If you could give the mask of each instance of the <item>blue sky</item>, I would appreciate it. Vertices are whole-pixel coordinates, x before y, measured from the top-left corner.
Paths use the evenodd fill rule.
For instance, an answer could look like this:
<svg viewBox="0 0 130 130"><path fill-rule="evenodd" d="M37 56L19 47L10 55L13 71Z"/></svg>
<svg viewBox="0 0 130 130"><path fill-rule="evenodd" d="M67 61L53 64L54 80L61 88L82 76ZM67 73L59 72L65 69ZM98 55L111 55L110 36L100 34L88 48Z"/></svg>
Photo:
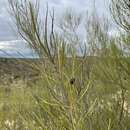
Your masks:
<svg viewBox="0 0 130 130"><path fill-rule="evenodd" d="M17 44L19 39L16 32L14 30L15 26L13 25L11 21L11 17L9 16L8 7L8 0L0 0L0 49L4 49L5 47L7 50L7 46L8 44L8 49L13 48L19 48L19 46L12 44L13 42ZM65 10L65 9L70 8L75 9L73 10L77 12L81 12L85 13L88 9L88 11L91 11L93 6L93 2L94 0L40 0L41 4L41 7L45 8L47 3L48 3L50 9L53 8L55 9L56 15L57 16L59 17ZM95 0L95 2L96 9L100 15L104 14L105 16L110 18L109 11L109 1L111 0Z"/></svg>

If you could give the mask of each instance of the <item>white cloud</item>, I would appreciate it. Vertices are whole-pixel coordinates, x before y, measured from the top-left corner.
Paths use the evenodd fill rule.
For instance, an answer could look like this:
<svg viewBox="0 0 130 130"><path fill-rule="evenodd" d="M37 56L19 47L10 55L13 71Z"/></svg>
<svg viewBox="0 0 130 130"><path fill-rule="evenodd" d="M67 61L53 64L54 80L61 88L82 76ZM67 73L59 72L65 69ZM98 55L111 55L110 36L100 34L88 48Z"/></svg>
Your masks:
<svg viewBox="0 0 130 130"><path fill-rule="evenodd" d="M21 42L19 41L11 41L19 38L18 37L12 28L15 28L11 26L14 24L12 24L10 19L11 19L7 10L8 8L8 0L0 0L0 41L7 41L5 42L0 42L0 49L18 49L18 48L20 49ZM65 9L69 8L73 8L75 11L80 12L88 10L90 11L91 10L93 6L93 2L94 0L40 0L41 4L41 8L42 7L46 8L46 4L48 3L50 9L53 8L55 9L55 15L59 17L65 10ZM99 14L101 14L106 13L104 14L108 15L107 10L109 4L108 3L109 0L95 0L96 3L96 9L98 10Z"/></svg>
<svg viewBox="0 0 130 130"><path fill-rule="evenodd" d="M4 57L11 58L9 57L18 58L26 58L24 57L29 58L36 58L36 56L33 50L28 48L26 43L22 40L12 40L10 41L4 41L0 42L0 57Z"/></svg>
<svg viewBox="0 0 130 130"><path fill-rule="evenodd" d="M92 6L93 0L40 0L41 4L41 6L45 8L47 3L48 3L49 7L50 8L54 7L54 8L56 12L56 17L58 14L58 16L62 14L63 11L67 8L72 8L76 10L74 11L78 11L78 12L87 10L87 9L91 10ZM8 0L0 0L0 41L5 40L11 40L16 38L17 39L15 35L15 34L10 26L11 26L10 23L11 25L10 21L10 17L7 10L8 8ZM96 4L97 10L99 10L100 13L104 12L106 11L104 11L106 7L104 5L104 1L108 2L107 1L109 0L96 0Z"/></svg>

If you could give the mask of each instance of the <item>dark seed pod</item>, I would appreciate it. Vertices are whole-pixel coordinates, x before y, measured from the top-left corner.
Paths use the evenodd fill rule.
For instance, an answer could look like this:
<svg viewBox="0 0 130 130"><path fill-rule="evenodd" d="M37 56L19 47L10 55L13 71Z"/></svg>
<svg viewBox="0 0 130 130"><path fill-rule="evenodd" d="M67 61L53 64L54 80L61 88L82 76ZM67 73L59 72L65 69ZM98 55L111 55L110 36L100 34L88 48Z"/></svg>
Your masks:
<svg viewBox="0 0 130 130"><path fill-rule="evenodd" d="M124 79L125 80L127 80L125 76Z"/></svg>
<svg viewBox="0 0 130 130"><path fill-rule="evenodd" d="M73 79L70 79L70 83L72 86L75 82L75 78L71 78Z"/></svg>

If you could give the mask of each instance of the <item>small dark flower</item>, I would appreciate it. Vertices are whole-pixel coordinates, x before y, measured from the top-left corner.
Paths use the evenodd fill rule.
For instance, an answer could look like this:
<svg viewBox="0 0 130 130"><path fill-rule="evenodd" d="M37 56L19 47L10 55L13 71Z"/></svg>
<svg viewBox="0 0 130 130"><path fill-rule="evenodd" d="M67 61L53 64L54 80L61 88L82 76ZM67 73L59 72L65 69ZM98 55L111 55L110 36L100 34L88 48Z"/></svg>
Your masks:
<svg viewBox="0 0 130 130"><path fill-rule="evenodd" d="M72 86L75 82L75 78L71 78L73 79L70 79L70 83Z"/></svg>
<svg viewBox="0 0 130 130"><path fill-rule="evenodd" d="M124 79L125 80L127 80L125 76Z"/></svg>

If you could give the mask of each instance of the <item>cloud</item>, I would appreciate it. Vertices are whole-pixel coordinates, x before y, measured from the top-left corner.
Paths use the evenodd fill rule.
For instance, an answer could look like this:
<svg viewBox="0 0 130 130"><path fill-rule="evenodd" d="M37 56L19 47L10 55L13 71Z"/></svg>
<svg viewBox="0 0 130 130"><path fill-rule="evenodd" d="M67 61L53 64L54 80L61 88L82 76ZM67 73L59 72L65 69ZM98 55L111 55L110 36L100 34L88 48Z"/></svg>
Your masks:
<svg viewBox="0 0 130 130"><path fill-rule="evenodd" d="M10 40L8 41L4 41L0 42L0 49L4 49L5 50L10 49L11 50L16 49L20 48L18 49L23 49L27 46L26 45L22 40Z"/></svg>
<svg viewBox="0 0 130 130"><path fill-rule="evenodd" d="M0 41L4 41L2 42L0 42L0 48L11 50L14 48L14 50L17 49L19 50L22 46L21 45L20 47L21 43L20 41L16 41L17 38L18 40L18 36L14 31L15 26L13 25L11 21L11 17L9 16L9 12L7 11L8 7L8 0L0 0ZM93 6L93 2L94 0L40 0L41 5L39 6L46 8L47 2L48 4L50 9L54 8L55 10L55 16L58 17L65 11L65 9L71 8L75 10L73 11L80 12L86 12L86 10L87 10L91 11ZM99 14L103 14L105 12L106 15L108 16L107 10L108 6L108 1L110 0L95 0L96 3L96 8L99 13ZM29 52L29 50L22 49L24 50L26 54L28 54L27 51ZM13 54L13 51L9 51L12 52ZM42 11L41 14L43 14ZM114 32L113 30L112 33ZM25 47L24 45L23 47ZM1 52L0 54L1 56Z"/></svg>
<svg viewBox="0 0 130 130"><path fill-rule="evenodd" d="M65 9L69 8L73 8L74 10L79 12L87 10L87 9L90 10L92 9L93 2L92 1L94 0L40 0L41 4L41 6L45 8L47 3L48 3L48 4L51 9L53 6L56 12L56 16L59 16L63 13ZM0 41L7 40L17 39L17 37L15 33L14 32L14 31L11 26L12 24L10 19L11 19L7 10L8 8L8 0L0 0ZM105 10L104 4L103 0L96 0L96 6L98 11L99 9L100 13L105 12L104 10ZM107 0L105 0L105 1L109 1Z"/></svg>
<svg viewBox="0 0 130 130"><path fill-rule="evenodd" d="M13 40L9 41L4 41L0 42L0 57L5 57L10 58L14 57L12 58L37 58L37 56L32 49L29 48L26 43L22 40Z"/></svg>
<svg viewBox="0 0 130 130"><path fill-rule="evenodd" d="M9 15L8 8L7 0L0 0L0 41L4 41L9 40L16 39L16 36L12 28L14 28L12 26L11 19Z"/></svg>

